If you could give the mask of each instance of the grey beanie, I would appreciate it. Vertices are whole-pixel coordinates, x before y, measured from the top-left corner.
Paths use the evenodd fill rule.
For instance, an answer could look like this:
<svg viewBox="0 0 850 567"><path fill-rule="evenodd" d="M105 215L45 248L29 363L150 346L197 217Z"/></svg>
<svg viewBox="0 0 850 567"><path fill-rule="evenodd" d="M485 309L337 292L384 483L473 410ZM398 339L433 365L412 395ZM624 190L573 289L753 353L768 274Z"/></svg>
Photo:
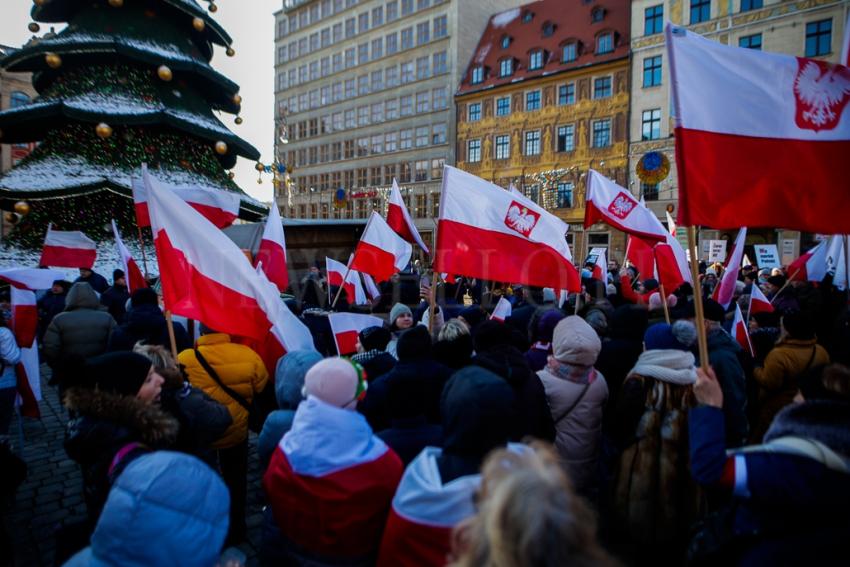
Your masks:
<svg viewBox="0 0 850 567"><path fill-rule="evenodd" d="M408 306L401 303L396 303L391 309L389 321L390 325L393 325L398 317L399 317L403 314L407 314L412 316L412 311Z"/></svg>

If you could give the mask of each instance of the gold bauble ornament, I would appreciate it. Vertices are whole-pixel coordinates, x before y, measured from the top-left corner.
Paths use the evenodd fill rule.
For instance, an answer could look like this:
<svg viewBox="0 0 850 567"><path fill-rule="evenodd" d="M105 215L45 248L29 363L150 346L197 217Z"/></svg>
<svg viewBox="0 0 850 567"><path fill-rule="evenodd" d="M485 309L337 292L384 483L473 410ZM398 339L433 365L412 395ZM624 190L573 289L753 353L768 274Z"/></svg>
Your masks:
<svg viewBox="0 0 850 567"><path fill-rule="evenodd" d="M14 208L15 212L23 216L27 215L30 211L30 206L27 202L23 201L18 201L20 202L15 203Z"/></svg>
<svg viewBox="0 0 850 567"><path fill-rule="evenodd" d="M53 69L57 69L62 65L62 61L61 57L57 54L52 52L45 55L45 61L48 66Z"/></svg>
<svg viewBox="0 0 850 567"><path fill-rule="evenodd" d="M201 18L196 16L193 20L192 24L195 30L199 32L200 32L204 31L205 27L205 21Z"/></svg>
<svg viewBox="0 0 850 567"><path fill-rule="evenodd" d="M232 99L234 104L238 106L242 104L243 99L242 99L241 95L237 94L235 94Z"/></svg>
<svg viewBox="0 0 850 567"><path fill-rule="evenodd" d="M234 49L232 47L228 47L226 51L226 55L229 57L234 57L236 53Z"/></svg>
<svg viewBox="0 0 850 567"><path fill-rule="evenodd" d="M96 128L96 133L100 138L105 139L110 138L113 132L112 127L105 123L99 123Z"/></svg>
<svg viewBox="0 0 850 567"><path fill-rule="evenodd" d="M218 8L218 7L215 3L211 2L208 8L210 12L214 13L217 12Z"/></svg>
<svg viewBox="0 0 850 567"><path fill-rule="evenodd" d="M40 26L39 24L35 22L31 22L28 26L29 31L33 33L36 33L40 31Z"/></svg>
<svg viewBox="0 0 850 567"><path fill-rule="evenodd" d="M262 162L258 162L255 166L255 169L259 172L260 172L264 171L265 167L263 163Z"/></svg>
<svg viewBox="0 0 850 567"><path fill-rule="evenodd" d="M240 125L243 123L243 119L239 116L237 116L234 121L236 123L234 124Z"/></svg>
<svg viewBox="0 0 850 567"><path fill-rule="evenodd" d="M165 65L161 65L157 71L158 77L162 80L168 82L172 80L173 76L173 72L169 67Z"/></svg>
<svg viewBox="0 0 850 567"><path fill-rule="evenodd" d="M108 0L108 2L111 7L118 8L122 7L124 4L124 0Z"/></svg>
<svg viewBox="0 0 850 567"><path fill-rule="evenodd" d="M228 147L226 143L222 141L218 141L215 145L215 150L219 155L223 155L227 154L228 150Z"/></svg>

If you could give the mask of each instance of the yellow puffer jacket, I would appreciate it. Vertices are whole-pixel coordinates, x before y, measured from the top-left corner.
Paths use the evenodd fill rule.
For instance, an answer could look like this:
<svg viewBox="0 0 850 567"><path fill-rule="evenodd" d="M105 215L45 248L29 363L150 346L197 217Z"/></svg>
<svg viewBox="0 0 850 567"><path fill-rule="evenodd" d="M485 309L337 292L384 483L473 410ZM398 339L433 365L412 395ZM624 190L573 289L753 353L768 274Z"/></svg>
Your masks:
<svg viewBox="0 0 850 567"><path fill-rule="evenodd" d="M267 371L259 355L247 346L231 343L229 335L216 333L203 336L198 340L198 349L209 364L216 372L223 383L240 395L250 404L255 394L264 390L269 378ZM179 354L178 361L185 366L190 383L227 407L234 422L212 447L218 449L234 447L248 438L248 411L224 391L199 363L193 350L187 349Z"/></svg>

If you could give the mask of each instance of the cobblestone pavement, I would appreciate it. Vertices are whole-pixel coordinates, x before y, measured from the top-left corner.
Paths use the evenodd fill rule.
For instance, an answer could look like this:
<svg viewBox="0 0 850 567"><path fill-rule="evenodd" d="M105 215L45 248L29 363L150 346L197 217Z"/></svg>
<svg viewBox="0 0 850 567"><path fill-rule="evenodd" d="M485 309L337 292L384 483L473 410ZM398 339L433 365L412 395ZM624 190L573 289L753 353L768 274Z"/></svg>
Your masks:
<svg viewBox="0 0 850 567"><path fill-rule="evenodd" d="M15 501L4 518L15 548L14 562L8 563L9 558L0 558L0 565L33 566L50 566L54 564L55 542L54 534L61 525L85 518L85 505L83 501L81 475L77 464L68 458L63 448L64 432L67 415L59 400L56 388L47 384L49 368L42 366L43 400L40 404L41 419L14 419L9 433L13 438L13 449L28 465L28 476L18 490ZM248 539L240 548L248 560L248 566L258 565L257 552L259 548L262 525L262 509L265 503L256 451L256 437L252 434L249 443L248 502L247 511ZM23 448L19 436L22 426Z"/></svg>

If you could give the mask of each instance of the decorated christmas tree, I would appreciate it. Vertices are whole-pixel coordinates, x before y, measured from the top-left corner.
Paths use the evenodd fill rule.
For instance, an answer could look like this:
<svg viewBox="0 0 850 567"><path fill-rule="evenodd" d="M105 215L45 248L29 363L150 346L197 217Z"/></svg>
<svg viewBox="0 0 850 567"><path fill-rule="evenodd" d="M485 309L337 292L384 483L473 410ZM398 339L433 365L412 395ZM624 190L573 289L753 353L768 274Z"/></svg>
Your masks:
<svg viewBox="0 0 850 567"><path fill-rule="evenodd" d="M110 218L116 218L123 231L135 230L130 177L137 176L143 162L165 188L192 187L214 192L227 191L241 194L239 217L252 221L265 213L265 207L238 189L227 170L234 166L238 155L256 161L260 153L225 127L214 112L236 115L235 124L241 123L239 86L211 68L214 44L225 48L229 57L234 55L230 37L195 0L35 0L30 31L39 32L39 24L68 23L61 32L44 34L0 60L2 67L10 72L33 72L33 83L40 96L29 105L0 112L0 143L40 142L33 152L0 179L0 209L23 213L9 239L22 247L40 246L49 221L60 230L82 230L93 238L107 238ZM208 11L215 12L215 3L209 2Z"/></svg>

